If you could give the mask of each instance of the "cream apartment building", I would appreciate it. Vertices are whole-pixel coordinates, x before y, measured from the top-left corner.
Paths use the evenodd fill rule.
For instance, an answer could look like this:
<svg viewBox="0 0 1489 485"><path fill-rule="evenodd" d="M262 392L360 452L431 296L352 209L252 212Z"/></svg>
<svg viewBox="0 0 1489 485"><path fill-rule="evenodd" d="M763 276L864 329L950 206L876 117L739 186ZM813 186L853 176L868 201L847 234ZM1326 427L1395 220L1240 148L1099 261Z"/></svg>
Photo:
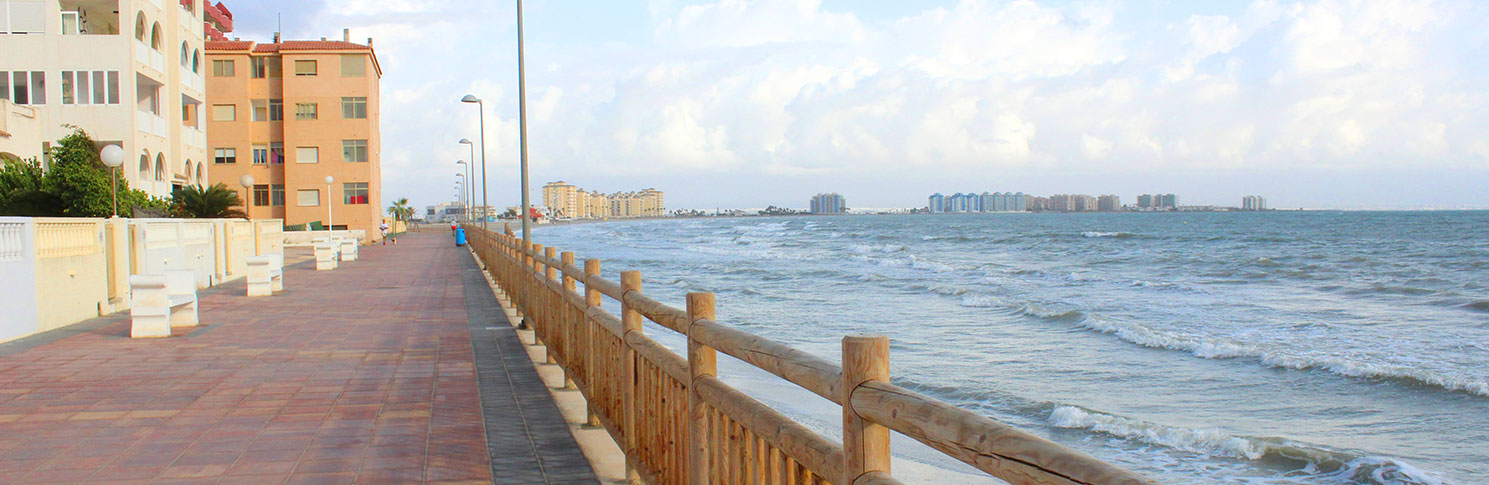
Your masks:
<svg viewBox="0 0 1489 485"><path fill-rule="evenodd" d="M132 187L160 197L168 197L174 187L205 184L208 179L206 137L200 115L205 100L203 44L204 0L0 0L0 101L6 108L8 134L0 137L0 157L39 158L49 146L72 131L66 124L82 128L101 144L118 144L129 154L121 171Z"/></svg>
<svg viewBox="0 0 1489 485"><path fill-rule="evenodd" d="M543 188L543 204L554 217L572 218L647 217L657 217L665 215L664 195L661 191L651 188L636 192L619 192L608 195L584 190L563 181L556 181L545 184Z"/></svg>
<svg viewBox="0 0 1489 485"><path fill-rule="evenodd" d="M377 236L381 221L380 116L379 82L382 72L371 44L351 43L345 30L341 41L278 41L262 44L249 41L212 41L207 43L209 107L207 111L212 172L210 181L224 183L241 194L251 218L282 218L288 226L316 221ZM253 186L245 189L240 184L242 175L253 175ZM327 175L334 179L328 186L324 180Z"/></svg>

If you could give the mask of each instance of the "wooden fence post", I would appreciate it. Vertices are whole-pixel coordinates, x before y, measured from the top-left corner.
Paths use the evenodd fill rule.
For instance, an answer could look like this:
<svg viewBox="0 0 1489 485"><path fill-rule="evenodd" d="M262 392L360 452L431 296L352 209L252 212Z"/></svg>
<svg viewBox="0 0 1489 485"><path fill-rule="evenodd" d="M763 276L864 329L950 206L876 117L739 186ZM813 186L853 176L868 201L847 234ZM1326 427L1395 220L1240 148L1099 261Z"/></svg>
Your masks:
<svg viewBox="0 0 1489 485"><path fill-rule="evenodd" d="M543 343L545 347L545 364L556 364L557 362L554 356L554 346L553 337L561 323L558 310L558 299L549 285L549 281L557 279L555 267L545 261L542 265L544 269L544 280L541 289L541 293L544 297L543 306L544 312ZM544 255L550 262L557 257L557 247L546 247Z"/></svg>
<svg viewBox="0 0 1489 485"><path fill-rule="evenodd" d="M701 320L715 320L715 295L711 293L688 293L686 300L689 319L687 354L690 373L687 424L689 431L689 443L686 454L689 483L698 484L709 483L710 470L707 416L706 407L695 387L700 376L717 376L716 351L697 342L692 335L692 325Z"/></svg>
<svg viewBox="0 0 1489 485"><path fill-rule="evenodd" d="M889 382L889 339L881 335L853 335L842 338L843 407L843 437L844 475L838 483L849 485L865 473L878 471L890 474L890 440L888 428L861 418L852 408L852 393L861 384L868 381Z"/></svg>
<svg viewBox="0 0 1489 485"><path fill-rule="evenodd" d="M636 390L637 384L636 352L625 341L625 335L631 332L642 332L642 315L624 302L624 297L633 291L639 293L642 288L642 277L639 271L632 270L621 273L622 291L622 340L624 379L622 383L623 422L622 427L625 441L624 450L627 457L627 481L633 484L641 483L639 473L629 464L639 448L636 426L637 416Z"/></svg>
<svg viewBox="0 0 1489 485"><path fill-rule="evenodd" d="M586 278L585 282L586 312L582 319L583 323L580 328L580 333L584 335L583 346L578 353L583 355L586 363L584 367L586 375L584 380L591 394L586 395L587 403L587 426L602 427L598 415L594 412L595 406L592 402L601 398L592 394L596 384L596 356L598 351L595 345L597 328L590 323L588 316L588 309L599 307L602 302L602 294L598 289L592 288L588 281L590 277L599 277L601 273L601 260L595 259L586 259L585 268Z"/></svg>
<svg viewBox="0 0 1489 485"><path fill-rule="evenodd" d="M562 286L565 293L559 298L560 313L561 317L559 321L560 342L563 349L564 364L562 368L564 375L564 389L569 390L577 389L571 375L574 359L578 358L573 342L575 333L574 328L578 320L575 316L576 309L570 305L568 295L576 290L576 281L566 273L562 273ZM563 251L561 255L561 262L564 267L573 265L576 257L572 251Z"/></svg>

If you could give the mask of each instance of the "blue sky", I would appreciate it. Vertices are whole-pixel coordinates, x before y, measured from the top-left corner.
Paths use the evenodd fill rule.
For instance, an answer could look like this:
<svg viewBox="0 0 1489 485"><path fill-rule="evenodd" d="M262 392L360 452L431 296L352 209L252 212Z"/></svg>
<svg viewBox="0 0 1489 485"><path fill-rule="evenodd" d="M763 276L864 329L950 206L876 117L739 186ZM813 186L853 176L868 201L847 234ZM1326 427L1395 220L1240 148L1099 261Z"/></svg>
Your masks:
<svg viewBox="0 0 1489 485"><path fill-rule="evenodd" d="M814 192L843 192L852 207L921 206L930 192L1114 193L1131 203L1139 192L1174 192L1186 203L1238 205L1242 194L1265 194L1273 206L1362 208L1489 207L1489 28L1489 4L1469 0L1127 1L654 0L650 1L526 1L530 159L533 187L558 179L606 192L654 187L666 191L669 208L804 206ZM493 206L517 203L516 13L512 3L475 0L272 0L229 4L242 38L266 41L281 10L286 38L339 38L344 27L360 42L374 36L383 74L384 200L405 196L420 206L452 198L457 160L470 157L457 140L478 135L476 108L456 102L468 91L487 99L488 179Z"/></svg>

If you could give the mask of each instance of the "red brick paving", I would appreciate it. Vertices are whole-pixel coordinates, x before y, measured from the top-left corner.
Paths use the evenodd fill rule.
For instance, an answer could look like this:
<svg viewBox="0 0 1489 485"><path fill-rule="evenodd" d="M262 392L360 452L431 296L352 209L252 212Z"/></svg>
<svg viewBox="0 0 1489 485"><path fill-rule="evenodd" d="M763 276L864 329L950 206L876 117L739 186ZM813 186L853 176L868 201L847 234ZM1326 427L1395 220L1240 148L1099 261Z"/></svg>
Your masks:
<svg viewBox="0 0 1489 485"><path fill-rule="evenodd" d="M0 357L0 483L80 482L85 481L183 483L492 482L457 252L445 234L405 236L399 245L362 247L360 261L345 263L336 271L317 272L305 264L285 269L285 291L273 297L246 298L241 281L201 292L200 320L207 325L167 339L129 339L127 313L105 317L106 323L90 331Z"/></svg>

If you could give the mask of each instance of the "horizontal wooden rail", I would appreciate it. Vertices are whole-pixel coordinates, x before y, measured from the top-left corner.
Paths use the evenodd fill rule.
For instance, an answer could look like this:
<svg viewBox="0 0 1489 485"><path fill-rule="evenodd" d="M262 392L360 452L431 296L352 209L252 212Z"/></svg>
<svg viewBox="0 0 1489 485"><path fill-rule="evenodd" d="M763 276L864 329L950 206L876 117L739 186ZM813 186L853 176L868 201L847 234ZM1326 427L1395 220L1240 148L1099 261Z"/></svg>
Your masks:
<svg viewBox="0 0 1489 485"><path fill-rule="evenodd" d="M573 254L536 244L527 247L509 231L503 235L468 226L472 249L547 350L550 360L563 368L567 385L577 387L588 402L588 423L604 427L626 453L627 474L632 480L658 484L727 483L892 485L900 483L890 472L889 430L896 431L1003 480L1018 484L1152 483L1148 479L1075 450L889 383L888 339L880 336L845 336L842 365L715 321L712 293L689 293L686 311L663 303L643 293L639 272L622 272L622 282L603 279L597 259L576 266ZM843 417L843 444L831 441L717 378L715 352L725 353L840 405ZM688 338L687 357L681 356L647 336L641 324L646 319ZM611 314L600 307L604 296L621 303L622 315Z"/></svg>

